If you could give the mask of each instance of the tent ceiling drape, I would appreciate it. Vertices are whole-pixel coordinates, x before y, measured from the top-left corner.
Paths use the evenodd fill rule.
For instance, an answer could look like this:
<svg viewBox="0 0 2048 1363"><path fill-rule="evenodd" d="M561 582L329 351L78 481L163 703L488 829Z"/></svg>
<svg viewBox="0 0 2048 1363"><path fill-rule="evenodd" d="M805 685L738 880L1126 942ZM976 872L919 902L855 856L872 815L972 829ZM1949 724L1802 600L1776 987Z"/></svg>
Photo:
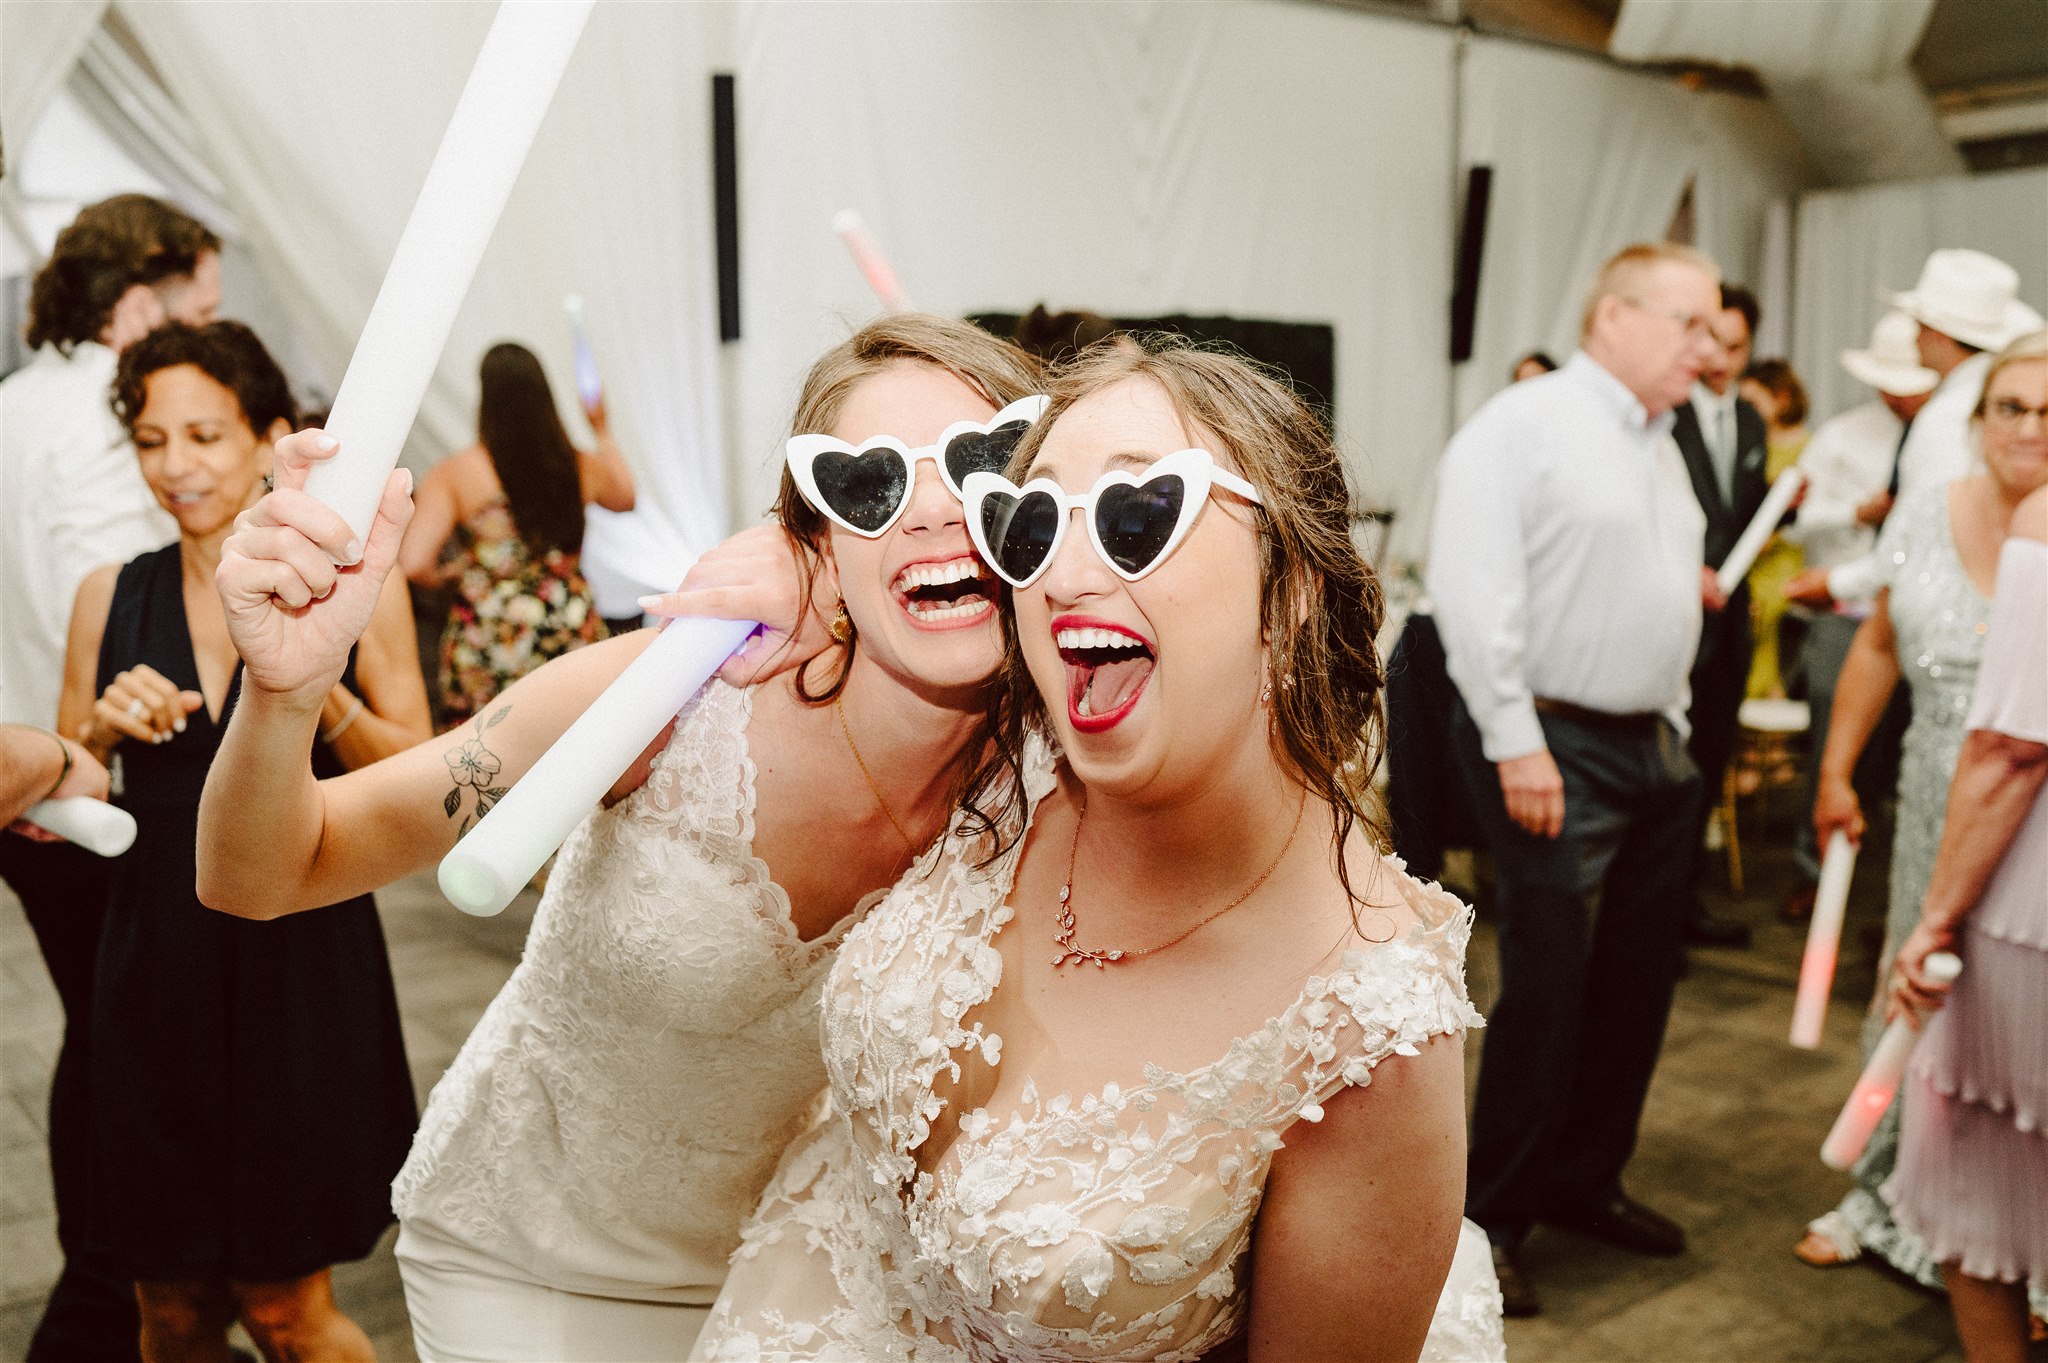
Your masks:
<svg viewBox="0 0 2048 1363"><path fill-rule="evenodd" d="M1630 238L1660 235L1685 184L1693 183L1699 242L1744 277L1758 267L1766 204L1810 184L1812 171L1774 110L1584 58L1354 10L1257 0L1234 5L635 4L598 7L458 319L408 455L418 465L472 438L475 360L492 340L520 338L560 377L569 373L562 295L582 294L617 428L643 480L642 512L598 523L590 554L629 582L664 582L709 541L766 506L793 395L809 360L877 309L827 225L840 208L860 209L921 305L952 313L1047 303L1133 315L1184 310L1333 323L1337 331L1336 417L1362 500L1396 508L1395 556L1419 555L1430 470L1453 421L1496 387L1512 354L1536 344L1570 348L1577 297L1598 258ZM115 9L170 98L280 307L262 323L303 385L332 392L493 9L489 3L119 3ZM708 74L735 71L739 95L743 340L719 346L712 266ZM1444 358L1458 172L1479 161L1497 171L1475 359L1456 373ZM46 16L33 41L59 63L73 62L93 32ZM0 4L12 73L20 12L60 7ZM115 89L134 76L111 65L91 78ZM144 102L126 134L165 120Z"/></svg>

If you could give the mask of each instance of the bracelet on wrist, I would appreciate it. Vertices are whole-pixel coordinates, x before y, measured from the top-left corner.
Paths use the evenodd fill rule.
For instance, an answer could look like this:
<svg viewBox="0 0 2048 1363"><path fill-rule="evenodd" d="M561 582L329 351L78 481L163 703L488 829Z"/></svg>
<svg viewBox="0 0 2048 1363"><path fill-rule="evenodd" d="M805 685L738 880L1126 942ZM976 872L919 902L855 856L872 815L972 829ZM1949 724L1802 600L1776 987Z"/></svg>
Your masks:
<svg viewBox="0 0 2048 1363"><path fill-rule="evenodd" d="M72 744L55 731L48 729L40 729L58 744L62 757L62 765L58 775L41 799L47 800L52 797L62 786L74 768L75 760Z"/></svg>
<svg viewBox="0 0 2048 1363"><path fill-rule="evenodd" d="M352 705L346 714L333 726L320 734L321 741L331 746L335 740L351 727L365 710L366 706L364 701L351 695Z"/></svg>

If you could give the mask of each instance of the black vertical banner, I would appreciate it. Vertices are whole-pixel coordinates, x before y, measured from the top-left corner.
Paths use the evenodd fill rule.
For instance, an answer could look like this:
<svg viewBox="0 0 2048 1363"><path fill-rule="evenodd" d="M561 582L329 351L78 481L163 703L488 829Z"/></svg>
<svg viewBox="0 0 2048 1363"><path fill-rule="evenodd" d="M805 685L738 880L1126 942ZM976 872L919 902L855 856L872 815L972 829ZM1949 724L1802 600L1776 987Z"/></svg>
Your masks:
<svg viewBox="0 0 2048 1363"><path fill-rule="evenodd" d="M737 341L741 336L735 87L735 77L729 73L712 74L712 115L716 258L720 341Z"/></svg>

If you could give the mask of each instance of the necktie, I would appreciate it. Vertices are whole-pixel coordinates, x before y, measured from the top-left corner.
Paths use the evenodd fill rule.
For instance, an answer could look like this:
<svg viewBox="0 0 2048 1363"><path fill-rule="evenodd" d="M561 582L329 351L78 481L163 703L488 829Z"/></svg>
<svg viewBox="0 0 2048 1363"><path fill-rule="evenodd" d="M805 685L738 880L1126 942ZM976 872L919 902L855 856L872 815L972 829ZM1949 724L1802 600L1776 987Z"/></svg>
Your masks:
<svg viewBox="0 0 2048 1363"><path fill-rule="evenodd" d="M1732 414L1727 406L1717 406L1715 412L1714 435L1714 450L1716 470L1724 502L1732 502L1733 475L1736 455L1731 419Z"/></svg>
<svg viewBox="0 0 2048 1363"><path fill-rule="evenodd" d="M1886 494L1895 500L1900 489L1901 455L1911 428L1911 422L1903 423L1898 443L1895 449L1892 467Z"/></svg>

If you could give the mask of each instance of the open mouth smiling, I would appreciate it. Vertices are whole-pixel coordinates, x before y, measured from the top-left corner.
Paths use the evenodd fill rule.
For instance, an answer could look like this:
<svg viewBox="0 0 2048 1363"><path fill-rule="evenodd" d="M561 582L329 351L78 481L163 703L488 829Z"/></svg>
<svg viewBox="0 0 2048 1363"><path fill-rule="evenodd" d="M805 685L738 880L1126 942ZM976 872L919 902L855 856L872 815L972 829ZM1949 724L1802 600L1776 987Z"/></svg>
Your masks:
<svg viewBox="0 0 2048 1363"><path fill-rule="evenodd" d="M894 597L913 623L928 629L960 628L988 617L994 608L993 579L977 557L971 554L947 560L915 563L901 570L890 586Z"/></svg>
<svg viewBox="0 0 2048 1363"><path fill-rule="evenodd" d="M1068 718L1077 732L1098 733L1111 729L1129 715L1141 696L1156 666L1156 653L1147 640L1127 628L1108 621L1069 615L1052 621L1053 640L1067 671Z"/></svg>

